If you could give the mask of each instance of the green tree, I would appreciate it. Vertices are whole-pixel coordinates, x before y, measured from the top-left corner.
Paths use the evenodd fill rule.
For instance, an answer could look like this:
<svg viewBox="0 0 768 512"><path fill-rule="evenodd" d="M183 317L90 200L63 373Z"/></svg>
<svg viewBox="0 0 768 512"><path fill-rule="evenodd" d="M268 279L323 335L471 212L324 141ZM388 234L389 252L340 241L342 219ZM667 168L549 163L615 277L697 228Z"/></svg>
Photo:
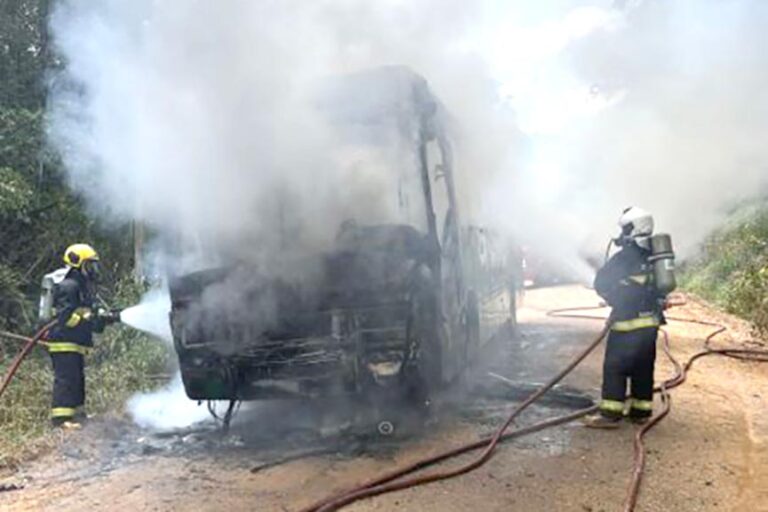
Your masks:
<svg viewBox="0 0 768 512"><path fill-rule="evenodd" d="M112 271L112 278L117 279L130 272L133 257L128 227L105 228L87 216L82 202L67 186L65 174L57 157L46 145L45 126L46 82L50 72L61 64L50 49L47 20L52 0L0 0L0 245L4 250L0 252L0 328L28 330L33 327L39 281L42 274L60 266L62 253L68 244L81 241L95 244Z"/></svg>
<svg viewBox="0 0 768 512"><path fill-rule="evenodd" d="M47 26L47 20L51 5L51 0L1 0L0 5L0 107L24 108L33 111L38 111L45 105L45 73L52 63Z"/></svg>

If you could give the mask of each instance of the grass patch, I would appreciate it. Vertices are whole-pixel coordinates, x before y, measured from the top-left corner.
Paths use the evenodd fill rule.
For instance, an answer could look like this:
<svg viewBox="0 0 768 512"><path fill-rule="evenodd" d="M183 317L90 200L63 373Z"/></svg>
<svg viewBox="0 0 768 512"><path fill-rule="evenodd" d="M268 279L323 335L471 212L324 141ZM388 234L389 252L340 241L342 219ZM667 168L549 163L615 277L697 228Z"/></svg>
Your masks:
<svg viewBox="0 0 768 512"><path fill-rule="evenodd" d="M166 373L171 351L165 343L122 325L108 327L102 335L96 335L95 347L86 358L86 409L89 414L97 414L121 409L127 398L138 391L146 391L157 387L159 374ZM49 419L53 375L49 357L43 348L37 347L22 364L13 381L0 401L0 470L12 469L22 460L50 446L56 439L55 431L51 428ZM0 373L4 374L11 361L21 346L22 342L0 339ZM142 290L131 283L119 285L114 304L128 305L136 303Z"/></svg>
<svg viewBox="0 0 768 512"><path fill-rule="evenodd" d="M719 305L729 312L740 316L753 322L761 335L768 335L768 207L759 207L742 211L727 224L710 236L704 243L699 257L685 266L682 273L682 283L683 287Z"/></svg>

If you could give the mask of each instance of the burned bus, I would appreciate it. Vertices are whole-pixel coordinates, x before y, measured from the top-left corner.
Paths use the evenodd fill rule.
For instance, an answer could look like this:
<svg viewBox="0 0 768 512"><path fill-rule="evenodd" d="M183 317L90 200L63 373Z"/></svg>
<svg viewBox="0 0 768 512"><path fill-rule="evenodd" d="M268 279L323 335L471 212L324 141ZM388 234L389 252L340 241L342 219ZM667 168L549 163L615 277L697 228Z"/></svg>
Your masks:
<svg viewBox="0 0 768 512"><path fill-rule="evenodd" d="M322 101L351 108L320 108L348 146L398 145L411 164L386 171L398 174L398 185L392 199L401 213L399 223L375 224L352 218L340 223L332 249L310 257L315 270L312 278L297 282L240 264L175 277L171 281L171 325L185 391L191 399L234 401L343 395L362 397L400 396L418 402L460 376L494 327L504 322L513 306L508 287L491 285L482 270L487 257L476 254L483 236L462 226L451 143L446 126L446 112L423 78L404 68L383 68L348 76L334 83ZM386 138L377 133L383 124L389 127ZM479 276L484 274L487 282L477 283Z"/></svg>

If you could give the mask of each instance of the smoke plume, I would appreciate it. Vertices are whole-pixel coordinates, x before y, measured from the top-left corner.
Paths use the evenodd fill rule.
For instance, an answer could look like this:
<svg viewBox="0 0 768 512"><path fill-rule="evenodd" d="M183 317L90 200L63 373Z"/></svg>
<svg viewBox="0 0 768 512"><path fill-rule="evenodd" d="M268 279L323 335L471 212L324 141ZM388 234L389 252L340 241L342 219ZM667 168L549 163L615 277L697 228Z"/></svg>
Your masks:
<svg viewBox="0 0 768 512"><path fill-rule="evenodd" d="M349 146L329 119L391 94L392 83L370 81L364 93L321 100L335 77L381 66L406 66L425 77L451 116L463 222L481 224L534 247L552 260L566 262L587 281L590 271L578 262L581 251L593 251L618 230L613 223L622 209L635 204L655 213L658 229L670 232L685 255L734 207L766 193L768 148L762 139L768 127L767 4L760 0L497 1L425 0L202 1L197 0L61 0L50 21L63 69L50 80L49 138L62 157L74 188L84 196L94 213L107 220L141 219L157 237L151 246L168 272L182 272L226 262L257 261L286 273L302 268L301 256L329 246L345 218L368 223L403 220L395 191L414 164L406 146L395 144L394 125L375 135L380 143Z"/></svg>
<svg viewBox="0 0 768 512"><path fill-rule="evenodd" d="M196 402L186 398L180 373L177 369L168 385L152 392L136 394L127 401L126 409L137 424L142 427L166 430L185 427L209 419L207 409ZM125 309L121 313L121 322L132 327L149 333L168 345L169 350L173 343L172 335L168 319L171 307L169 294L167 288L157 288L147 293L139 304Z"/></svg>
<svg viewBox="0 0 768 512"><path fill-rule="evenodd" d="M339 142L316 107L316 97L331 76L383 65L406 65L426 77L453 116L464 217L571 256L578 246L614 232L613 221L622 208L633 203L654 211L660 228L673 232L680 247L690 248L736 204L766 190L765 153L760 138L767 122L766 73L762 60L768 42L761 34L768 17L768 7L758 0L525 2L353 2L337 0L283 2L81 1L61 1L51 21L56 43L66 65L51 85L50 138L62 154L74 186L85 195L94 211L108 218L145 220L176 247L173 265L202 266L220 258L243 258L246 251L270 254L282 242L275 234L275 218L296 229L310 246L326 244L344 218L389 219L394 215L386 194L398 154L339 155ZM370 97L387 94L372 87Z"/></svg>
<svg viewBox="0 0 768 512"><path fill-rule="evenodd" d="M211 419L206 407L186 398L180 374L177 372L169 384L158 390L150 393L133 395L127 404L127 408L135 422L142 427L163 430L169 430L186 427L196 423L202 422Z"/></svg>
<svg viewBox="0 0 768 512"><path fill-rule="evenodd" d="M655 213L658 228L672 233L681 256L689 255L703 237L740 204L765 195L768 180L766 148L761 139L768 123L767 70L761 63L768 46L762 32L768 21L768 5L759 1L678 0L673 2L651 0L615 3L623 8L599 8L601 2L588 2L535 25L500 35L493 41L498 49L503 41L515 43L507 57L497 56L497 74L505 77L506 91L520 118L520 126L526 134L527 152L512 171L502 171L489 208L498 211L510 204L509 217L519 219L527 214L554 236L546 237L553 252L617 231L613 223L623 206L638 205Z"/></svg>

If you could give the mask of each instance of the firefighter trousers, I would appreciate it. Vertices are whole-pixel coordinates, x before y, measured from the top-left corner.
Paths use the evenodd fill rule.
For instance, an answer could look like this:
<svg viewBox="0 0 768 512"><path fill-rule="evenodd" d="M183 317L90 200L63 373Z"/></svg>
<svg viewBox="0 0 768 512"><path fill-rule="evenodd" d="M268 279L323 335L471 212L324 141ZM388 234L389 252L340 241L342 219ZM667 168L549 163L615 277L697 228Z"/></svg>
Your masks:
<svg viewBox="0 0 768 512"><path fill-rule="evenodd" d="M54 376L51 417L54 424L58 424L72 419L83 414L82 408L85 402L85 389L84 358L83 351L78 350L66 351L55 351L50 348L55 344L49 344L49 350L54 372Z"/></svg>
<svg viewBox="0 0 768 512"><path fill-rule="evenodd" d="M607 339L603 369L602 399L600 405L600 413L609 417L623 417L625 410L625 401L627 397L627 383L629 379L630 387L629 417L638 418L649 417L652 413L655 357L658 327L646 327L629 331L611 331Z"/></svg>

